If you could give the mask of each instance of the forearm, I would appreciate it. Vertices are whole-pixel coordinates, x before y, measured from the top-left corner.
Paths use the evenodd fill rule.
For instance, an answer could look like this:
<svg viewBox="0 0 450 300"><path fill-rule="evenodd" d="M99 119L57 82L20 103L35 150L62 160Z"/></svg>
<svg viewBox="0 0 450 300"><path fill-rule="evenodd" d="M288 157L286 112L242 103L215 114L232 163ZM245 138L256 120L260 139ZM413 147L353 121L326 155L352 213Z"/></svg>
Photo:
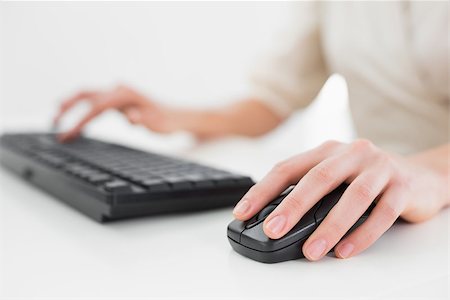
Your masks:
<svg viewBox="0 0 450 300"><path fill-rule="evenodd" d="M199 111L192 110L174 109L171 112L175 121L175 130L185 130L190 132L200 139L206 139L226 136L229 135L240 135L253 137L263 135L276 127L284 120L271 109L261 102L256 100L244 100L220 109Z"/></svg>

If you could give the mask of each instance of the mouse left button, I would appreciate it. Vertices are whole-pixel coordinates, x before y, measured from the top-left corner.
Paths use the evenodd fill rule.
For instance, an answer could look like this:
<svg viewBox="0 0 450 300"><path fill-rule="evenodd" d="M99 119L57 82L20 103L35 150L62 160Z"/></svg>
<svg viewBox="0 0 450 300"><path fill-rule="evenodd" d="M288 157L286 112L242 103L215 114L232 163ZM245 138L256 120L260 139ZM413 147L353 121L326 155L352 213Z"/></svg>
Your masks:
<svg viewBox="0 0 450 300"><path fill-rule="evenodd" d="M251 228L265 220L265 218L278 206L276 205L268 205L268 206L264 208L258 213L256 215L246 222L245 228L247 229Z"/></svg>

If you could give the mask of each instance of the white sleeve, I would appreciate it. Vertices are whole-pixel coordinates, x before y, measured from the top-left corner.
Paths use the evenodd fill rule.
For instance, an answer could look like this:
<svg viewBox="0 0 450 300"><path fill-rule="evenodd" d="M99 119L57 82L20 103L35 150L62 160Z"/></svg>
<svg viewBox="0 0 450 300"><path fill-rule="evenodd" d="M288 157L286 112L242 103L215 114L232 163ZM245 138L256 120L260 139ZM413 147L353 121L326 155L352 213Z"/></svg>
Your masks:
<svg viewBox="0 0 450 300"><path fill-rule="evenodd" d="M295 16L291 30L283 35L278 37L281 41L275 45L273 53L254 71L251 77L251 92L250 96L264 102L276 112L283 116L288 116L294 109L305 107L313 101L326 81L329 76L324 61L321 47L318 11L318 6L313 2L302 2L300 3L295 3L295 8L298 12Z"/></svg>

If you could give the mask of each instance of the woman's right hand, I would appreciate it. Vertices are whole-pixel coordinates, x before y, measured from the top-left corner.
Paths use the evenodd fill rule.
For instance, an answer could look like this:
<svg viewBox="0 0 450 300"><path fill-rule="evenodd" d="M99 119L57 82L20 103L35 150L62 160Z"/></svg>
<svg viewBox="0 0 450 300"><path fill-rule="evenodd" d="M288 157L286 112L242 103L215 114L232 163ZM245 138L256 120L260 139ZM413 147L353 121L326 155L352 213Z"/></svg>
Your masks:
<svg viewBox="0 0 450 300"><path fill-rule="evenodd" d="M174 131L178 128L175 123L176 117L172 115L172 111L169 109L153 102L141 94L126 86L120 85L113 89L104 91L82 91L63 102L60 107L59 111L54 119L54 124L57 125L66 112L67 112L77 104L83 101L88 101L91 105L91 109L75 126L65 133L60 134L59 138L61 142L69 141L77 137L88 123L105 111L111 109L115 109L123 113L130 123L142 125L153 131L163 133L169 133Z"/></svg>
<svg viewBox="0 0 450 300"><path fill-rule="evenodd" d="M227 106L216 109L203 110L172 108L155 103L131 88L121 85L113 89L104 91L82 91L62 103L53 123L57 125L66 112L82 101L90 102L91 109L72 129L59 135L59 140L63 142L76 138L87 124L106 110L115 109L123 113L130 123L144 126L153 132L164 133L170 133L181 130L189 132L199 140L206 140L231 135L240 135L253 137L261 135L277 127L284 120L263 102L256 99L249 99L237 102Z"/></svg>

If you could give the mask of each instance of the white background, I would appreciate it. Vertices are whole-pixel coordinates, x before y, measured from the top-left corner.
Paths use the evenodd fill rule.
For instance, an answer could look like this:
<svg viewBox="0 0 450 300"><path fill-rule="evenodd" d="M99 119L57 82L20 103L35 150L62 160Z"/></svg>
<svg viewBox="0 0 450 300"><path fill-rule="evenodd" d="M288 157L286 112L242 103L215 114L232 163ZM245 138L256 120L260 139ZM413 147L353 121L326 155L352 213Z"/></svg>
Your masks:
<svg viewBox="0 0 450 300"><path fill-rule="evenodd" d="M141 297L242 298L327 297L337 296L341 298L416 296L442 298L448 295L448 229L448 211L430 222L418 225L398 224L373 247L358 257L345 261L328 257L318 263L308 263L304 260L274 265L259 264L239 256L231 250L225 236L225 227L231 219L231 209L191 215L139 219L100 226L0 169L0 295L9 300L15 297L48 299L83 298L132 299ZM270 49L278 33L287 25L293 4L279 3L132 3L2 3L0 15L0 104L1 131L20 130L47 130L59 101L81 88L107 88L119 83L129 83L156 101L189 107L221 106L245 96L248 76L252 68ZM329 138L347 141L353 137L347 104L345 84L341 77L335 76L328 83L318 100L304 112L300 112L275 132L259 139L232 138L197 146L185 133L162 136L131 126L116 112L107 113L87 128L88 134L146 149L169 153L250 175L257 180L277 161L314 146ZM87 107L82 107L69 116L65 126L70 126Z"/></svg>

